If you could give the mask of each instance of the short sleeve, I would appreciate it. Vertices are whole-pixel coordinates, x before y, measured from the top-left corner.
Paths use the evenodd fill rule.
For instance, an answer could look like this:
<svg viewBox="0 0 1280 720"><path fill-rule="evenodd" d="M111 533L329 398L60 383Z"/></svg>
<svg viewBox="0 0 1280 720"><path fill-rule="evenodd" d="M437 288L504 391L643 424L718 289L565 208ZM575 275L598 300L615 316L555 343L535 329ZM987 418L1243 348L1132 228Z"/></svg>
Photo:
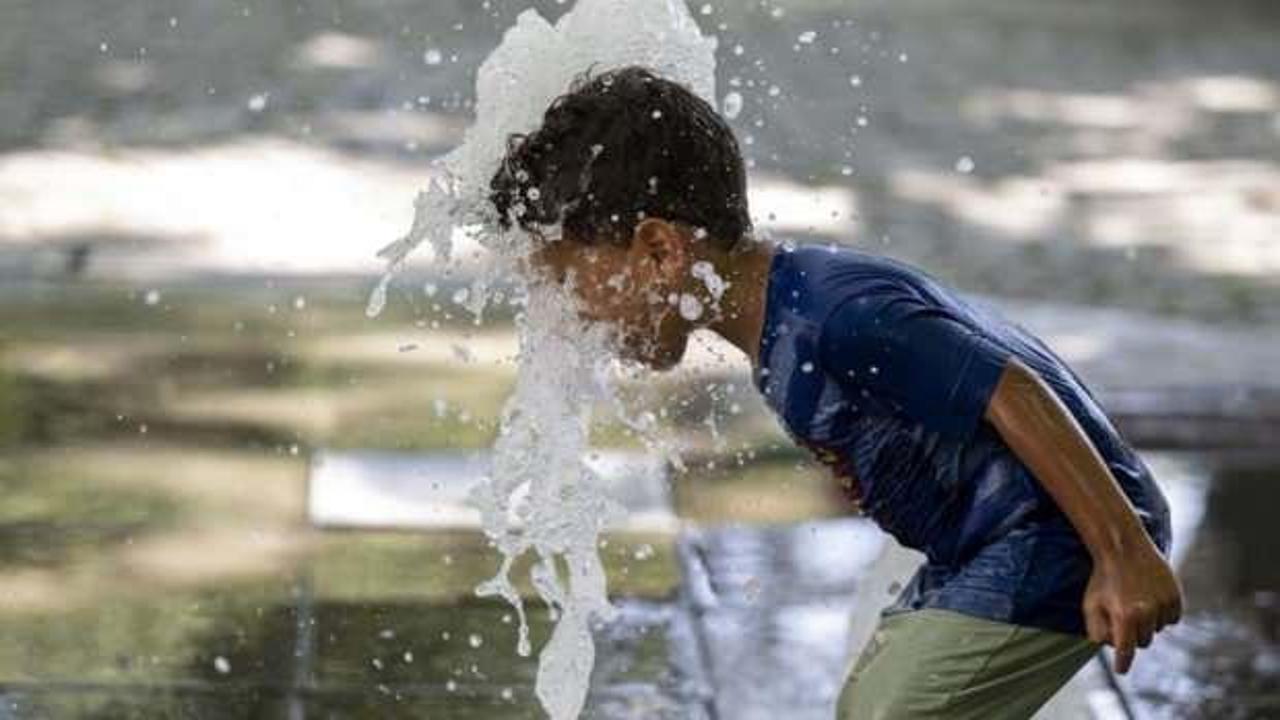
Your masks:
<svg viewBox="0 0 1280 720"><path fill-rule="evenodd" d="M824 322L818 350L824 370L839 382L920 423L927 429L954 438L967 437L978 427L1011 353L986 337L957 312L929 302L905 290L854 298L841 303Z"/></svg>

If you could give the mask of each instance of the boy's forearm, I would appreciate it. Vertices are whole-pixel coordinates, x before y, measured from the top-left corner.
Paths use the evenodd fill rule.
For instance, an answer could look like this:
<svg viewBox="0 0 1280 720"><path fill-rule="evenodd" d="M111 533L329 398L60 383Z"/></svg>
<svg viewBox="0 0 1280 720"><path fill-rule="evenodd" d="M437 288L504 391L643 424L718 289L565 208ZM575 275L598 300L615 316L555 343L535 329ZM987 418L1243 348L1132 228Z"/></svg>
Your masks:
<svg viewBox="0 0 1280 720"><path fill-rule="evenodd" d="M988 407L986 416L1015 454L1028 468L1064 512L1083 540L1096 563L1107 564L1122 558L1126 553L1151 544L1134 509L1085 432L1054 392L1034 371L1014 359L1006 366Z"/></svg>

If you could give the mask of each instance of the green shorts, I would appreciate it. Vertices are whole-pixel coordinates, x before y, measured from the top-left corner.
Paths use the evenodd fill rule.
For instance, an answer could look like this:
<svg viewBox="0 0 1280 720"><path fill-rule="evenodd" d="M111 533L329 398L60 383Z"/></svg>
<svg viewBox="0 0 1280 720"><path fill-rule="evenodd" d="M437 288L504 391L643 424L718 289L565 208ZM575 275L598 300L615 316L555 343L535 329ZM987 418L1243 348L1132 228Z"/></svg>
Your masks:
<svg viewBox="0 0 1280 720"><path fill-rule="evenodd" d="M851 669L838 700L836 720L884 720L942 718L952 719L1028 719L1096 653L1099 647L1083 637L991 621L946 610L926 609L885 616Z"/></svg>

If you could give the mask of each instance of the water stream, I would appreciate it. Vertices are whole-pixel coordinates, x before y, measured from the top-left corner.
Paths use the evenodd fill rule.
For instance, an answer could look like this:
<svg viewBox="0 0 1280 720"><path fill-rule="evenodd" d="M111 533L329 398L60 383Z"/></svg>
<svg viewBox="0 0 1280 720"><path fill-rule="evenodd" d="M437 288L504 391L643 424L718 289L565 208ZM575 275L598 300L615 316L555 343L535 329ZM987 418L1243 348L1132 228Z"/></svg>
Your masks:
<svg viewBox="0 0 1280 720"><path fill-rule="evenodd" d="M601 490L584 462L594 406L623 407L612 391L609 341L601 328L580 328L569 294L527 276L521 269L532 240L519 228L504 232L494 226L486 196L489 179L500 164L509 134L536 129L547 106L584 70L639 64L686 85L714 104L715 39L703 36L681 0L581 0L553 25L532 9L520 14L499 45L480 66L476 90L476 117L461 146L437 162L437 174L415 201L415 219L409 233L381 251L389 270L370 297L368 315L377 315L385 305L389 285L416 246L430 244L437 262L449 263L463 242L474 241L488 257L485 269L466 292L465 301L479 324L494 286L515 286L508 300L522 307L517 316L520 341L517 386L504 411L491 471L471 496L482 514L485 533L502 556L497 574L476 589L481 596L499 595L513 605L519 617L517 651L524 656L531 652L524 606L510 575L515 562L528 551L537 555L529 577L536 592L549 607L557 625L540 654L535 694L554 720L577 718L584 705L595 655L589 624L613 616L598 551L599 533L622 513ZM649 415L639 414L626 424L643 434L650 432Z"/></svg>

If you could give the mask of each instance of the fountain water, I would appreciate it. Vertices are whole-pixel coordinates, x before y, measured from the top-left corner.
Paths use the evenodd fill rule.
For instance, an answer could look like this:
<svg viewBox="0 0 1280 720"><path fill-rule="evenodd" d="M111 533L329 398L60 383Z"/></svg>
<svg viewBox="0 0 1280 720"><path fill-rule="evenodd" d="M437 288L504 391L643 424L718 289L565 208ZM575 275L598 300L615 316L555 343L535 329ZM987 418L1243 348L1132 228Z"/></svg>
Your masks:
<svg viewBox="0 0 1280 720"><path fill-rule="evenodd" d="M498 281L514 283L522 309L517 320L520 339L517 386L505 409L490 474L471 494L482 513L485 532L503 557L497 575L476 588L479 594L500 596L514 605L520 618L517 650L524 656L531 652L522 601L509 575L515 560L531 550L537 555L530 578L535 591L551 608L557 624L540 655L536 694L554 720L576 718L584 705L594 658L590 622L612 616L598 546L600 531L622 513L600 490L582 461L587 445L593 405L604 403L658 451L666 449L653 435L653 415L629 416L611 386L612 365L604 328L579 328L569 293L527 277L521 269L532 239L518 228L503 232L495 226L487 198L488 182L504 156L508 134L536 130L548 105L584 70L642 65L685 85L714 105L715 38L703 37L682 0L581 0L553 25L532 9L522 13L478 71L475 120L460 146L435 164L438 173L417 197L411 231L378 253L388 262L388 271L371 295L367 311L371 317L382 311L390 282L416 246L430 244L438 262L450 263L458 236L473 239L487 252L487 263L467 294L468 308L479 318Z"/></svg>

